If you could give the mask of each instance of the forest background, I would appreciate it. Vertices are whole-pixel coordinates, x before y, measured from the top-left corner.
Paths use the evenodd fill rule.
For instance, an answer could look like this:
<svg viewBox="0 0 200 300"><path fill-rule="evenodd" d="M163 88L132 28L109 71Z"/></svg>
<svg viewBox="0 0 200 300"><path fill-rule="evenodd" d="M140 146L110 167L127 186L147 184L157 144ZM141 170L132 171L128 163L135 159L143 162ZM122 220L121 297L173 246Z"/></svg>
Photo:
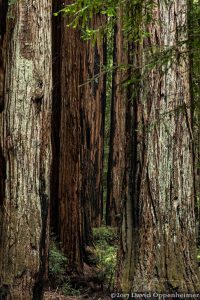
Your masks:
<svg viewBox="0 0 200 300"><path fill-rule="evenodd" d="M84 0L70 1L0 0L0 299L30 300L55 299L60 294L81 299L109 299L112 291L112 298L120 299L117 293L196 293L200 292L200 277L198 264L200 240L200 85L200 63L199 56L200 34L200 2L196 0Z"/></svg>

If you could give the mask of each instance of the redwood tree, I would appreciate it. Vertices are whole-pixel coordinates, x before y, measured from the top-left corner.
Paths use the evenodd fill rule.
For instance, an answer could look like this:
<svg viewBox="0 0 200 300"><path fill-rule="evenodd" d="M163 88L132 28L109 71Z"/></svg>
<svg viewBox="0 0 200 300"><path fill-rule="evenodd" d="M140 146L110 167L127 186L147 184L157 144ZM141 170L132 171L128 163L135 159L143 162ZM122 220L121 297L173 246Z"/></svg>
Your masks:
<svg viewBox="0 0 200 300"><path fill-rule="evenodd" d="M5 291L10 299L40 299L43 281L45 273L48 236L48 217L51 152L50 134L51 130L50 122L51 116L51 12L51 2L44 0L39 2L23 0L10 4L8 14L6 33L6 53L5 96L5 107L1 116L3 132L1 138L2 155L5 163L6 178L4 184L3 198L0 202L0 278L1 292Z"/></svg>
<svg viewBox="0 0 200 300"><path fill-rule="evenodd" d="M123 31L124 8L122 6L118 8L117 21L114 30L113 64L114 68L113 74L112 91L111 108L110 143L108 166L107 191L106 214L106 225L118 226L121 212L121 198L125 166L126 129L126 107L128 103L128 96L127 89L125 86L125 82L127 78L128 48L128 43L125 38Z"/></svg>
<svg viewBox="0 0 200 300"><path fill-rule="evenodd" d="M119 261L118 286L124 291L146 292L151 291L165 292L169 291L190 292L197 292L199 288L199 274L196 258L196 241L194 203L194 189L191 117L191 101L189 85L189 64L187 44L187 0L165 2L157 0L152 12L154 21L146 23L148 6L141 6L139 19L143 21L140 25L140 32L147 32L146 37L142 37L142 42L136 43L134 49L137 62L136 67L140 68L142 77L137 100L137 112L135 116L135 157L132 178L133 193L131 197L124 199L123 220L121 230L121 247Z"/></svg>
<svg viewBox="0 0 200 300"><path fill-rule="evenodd" d="M58 235L61 242L62 248L68 259L68 270L82 271L83 265L83 261L87 261L87 245L91 244L92 235L91 230L91 224L95 226L99 226L102 218L102 190L103 156L104 116L104 101L105 99L103 90L105 83L102 73L102 67L104 60L104 54L103 47L98 39L94 46L91 42L84 42L81 37L81 33L79 28L70 28L66 26L69 22L69 18L62 17L61 22L61 33L60 46L60 66L55 66L56 70L60 69L60 86L55 95L55 105L53 109L58 111L53 116L61 116L57 120L60 124L54 128L53 137L54 151L59 155L59 168L55 167L58 160L54 158L54 166L52 172L52 181L55 176L58 176L58 198L56 198L56 188L54 184L52 214L51 219L55 218L54 217L56 202L58 203ZM102 21L98 16L94 21L94 26L100 26ZM59 147L54 143L59 140ZM56 104L60 105L59 110ZM66 0L66 4L71 3ZM52 119L53 124L56 120Z"/></svg>
<svg viewBox="0 0 200 300"><path fill-rule="evenodd" d="M61 113L60 136L59 178L58 204L59 208L59 236L64 253L66 253L68 260L68 267L78 271L82 271L83 255L83 233L84 227L83 218L83 214L81 202L81 139L80 133L81 131L80 116L80 99L79 78L81 70L81 61L83 48L78 31L71 28L66 27L67 23L69 22L67 18L62 18L61 29L61 83Z"/></svg>
<svg viewBox="0 0 200 300"><path fill-rule="evenodd" d="M84 84L80 87L81 107L81 155L82 177L82 191L81 196L84 203L88 208L89 215L87 217L90 221L92 226L95 227L100 226L103 218L103 181L104 135L105 109L105 95L106 97L105 76L103 70L106 55L105 42L104 38L97 36L97 39L95 43L92 41L84 42L84 48L85 50L82 56L82 66L79 84ZM95 29L100 28L105 25L105 17L101 15L94 15L91 26Z"/></svg>
<svg viewBox="0 0 200 300"><path fill-rule="evenodd" d="M59 169L60 147L60 135L61 115L61 54L61 16L59 15L56 17L52 16L52 69L53 81L52 104L52 154L51 177L51 190L50 213L50 220L51 234L54 234L54 236L58 236L59 212L58 201L59 179ZM61 3L55 0L56 1L52 1L52 6L53 12L59 11L61 7Z"/></svg>

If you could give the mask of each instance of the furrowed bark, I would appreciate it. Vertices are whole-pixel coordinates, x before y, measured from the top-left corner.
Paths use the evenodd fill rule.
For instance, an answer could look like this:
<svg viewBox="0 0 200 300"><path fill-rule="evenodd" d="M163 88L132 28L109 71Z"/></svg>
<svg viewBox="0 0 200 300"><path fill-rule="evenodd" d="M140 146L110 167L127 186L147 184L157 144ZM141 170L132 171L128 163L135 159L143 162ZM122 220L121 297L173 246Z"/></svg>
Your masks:
<svg viewBox="0 0 200 300"><path fill-rule="evenodd" d="M85 51L83 55L82 75L81 82L84 85L80 88L81 92L81 130L82 142L81 161L83 178L82 183L82 198L86 205L88 205L89 211L89 218L92 226L97 227L101 225L103 214L103 155L104 133L105 111L105 105L106 87L105 74L103 74L103 67L105 64L105 55L106 57L105 43L104 39L97 37L95 44L91 41L85 43ZM103 16L95 15L92 22L92 28L101 28L105 23L105 19Z"/></svg>
<svg viewBox="0 0 200 300"><path fill-rule="evenodd" d="M148 25L141 24L142 28L150 33L149 37L143 39L143 43L139 45L137 66L141 67L142 77L137 106L137 147L136 152L137 158L133 184L136 188L132 198L125 206L131 205L131 200L135 205L134 209L138 212L137 217L133 217L134 227L127 217L127 211L124 210L122 233L122 251L124 259L121 265L121 277L118 283L123 291L145 292L149 291L166 292L197 292L199 288L199 273L196 258L196 243L194 199L193 153L192 144L193 136L191 128L191 101L189 85L189 64L187 44L187 4L185 0L168 2L157 1L153 13L154 22ZM149 69L149 63L159 55L160 59ZM131 246L127 235L133 236Z"/></svg>
<svg viewBox="0 0 200 300"><path fill-rule="evenodd" d="M87 261L87 245L92 245L92 237L91 224L98 227L101 223L102 215L102 189L103 155L104 115L104 95L103 88L105 84L104 76L101 76L104 59L104 53L99 39L94 46L91 42L84 42L81 38L80 29L66 28L68 19L62 19L61 52L61 114L60 137L59 180L59 236L62 243L62 249L66 253L68 260L68 270L74 269L74 271L81 272L83 268L83 261ZM97 18L94 22L95 26L100 26L102 21Z"/></svg>
<svg viewBox="0 0 200 300"><path fill-rule="evenodd" d="M0 3L0 113L3 111L4 107L4 95L5 69L5 48L6 40L5 36L6 30L6 22L8 6L8 2L6 1L1 0Z"/></svg>
<svg viewBox="0 0 200 300"><path fill-rule="evenodd" d="M41 299L43 281L46 274L46 269L48 234L48 214L50 187L51 141L50 143L51 127L51 29L50 19L51 15L51 6L50 2L43 0L39 2L22 0L9 6L9 16L6 33L6 63L5 86L5 108L2 114L2 120L3 132L1 138L1 146L6 168L5 195L0 207L0 277L1 293L7 293L6 299L26 300L31 299Z"/></svg>
<svg viewBox="0 0 200 300"><path fill-rule="evenodd" d="M123 8L121 7L118 13L118 20L115 27L114 36L114 47L113 64L116 69L114 70L113 75L112 91L111 110L111 118L110 141L110 147L108 163L107 192L106 215L106 224L112 226L118 226L121 212L121 198L124 174L125 164L126 131L125 132L126 126L126 106L128 101L127 94L127 90L125 87L124 81L127 79L127 71L123 70L127 68L128 56L128 43L125 42L124 35L122 30L123 14Z"/></svg>
<svg viewBox="0 0 200 300"><path fill-rule="evenodd" d="M83 48L78 32L78 30L66 27L68 21L66 18L62 18L61 29L62 27L61 38L61 79L62 83L61 88L61 114L60 137L60 150L59 173L59 193L58 197L59 201L59 234L62 244L62 248L68 259L68 269L73 269L78 272L82 270L83 264L83 219L80 194L81 196L81 162L80 157L81 153L80 118L80 91L78 87L81 68L81 60Z"/></svg>

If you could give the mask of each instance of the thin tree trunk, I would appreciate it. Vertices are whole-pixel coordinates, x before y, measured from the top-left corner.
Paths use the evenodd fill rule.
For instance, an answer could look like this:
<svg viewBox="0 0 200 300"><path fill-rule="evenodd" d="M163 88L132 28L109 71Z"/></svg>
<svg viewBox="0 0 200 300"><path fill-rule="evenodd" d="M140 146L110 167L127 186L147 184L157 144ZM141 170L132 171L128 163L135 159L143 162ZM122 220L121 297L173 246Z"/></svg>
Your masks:
<svg viewBox="0 0 200 300"><path fill-rule="evenodd" d="M2 123L2 116L1 112L3 111L4 107L4 93L5 73L5 49L6 39L5 35L6 31L6 22L8 5L7 1L0 1L0 138L3 134L2 129L3 129L1 125ZM0 205L2 205L4 197L5 197L5 186L6 172L5 159L3 155L3 151L0 144Z"/></svg>
<svg viewBox="0 0 200 300"><path fill-rule="evenodd" d="M105 99L106 95L105 80L105 76L103 73L103 65L105 65L105 59L106 55L105 46L105 41L97 37L95 44L91 41L85 43L85 51L82 60L82 77L79 82L85 85L80 88L81 92L81 125L82 147L81 155L82 173L82 198L86 205L88 205L89 211L89 218L92 226L95 227L100 226L103 218L103 157L104 133L105 111ZM104 25L106 19L102 16L95 15L92 24L92 28L99 28Z"/></svg>
<svg viewBox="0 0 200 300"><path fill-rule="evenodd" d="M83 47L82 43L80 41L78 30L66 27L68 21L66 17L62 19L61 48L61 115L60 138L60 151L59 174L59 233L62 244L63 251L67 254L68 262L68 268L77 271L81 271L83 264L83 218L81 204L81 162L80 157L81 153L80 120L80 101L79 78L81 70L81 62Z"/></svg>
<svg viewBox="0 0 200 300"><path fill-rule="evenodd" d="M145 292L149 291L168 292L197 292L199 288L199 276L196 258L196 242L194 200L194 187L191 118L191 100L189 90L189 63L186 44L187 36L187 6L185 0L166 2L157 1L157 5L153 10L153 22L147 26L142 23L141 27L150 33L149 37L145 38L139 47L139 59L138 66L142 66L142 78L139 97L137 104L137 145L133 186L135 187L133 196L124 205L124 216L123 220L121 246L122 262L119 268L118 284L123 291ZM164 54L163 60L158 61L151 70L147 70L150 61ZM132 217L129 217L129 211L133 211Z"/></svg>
<svg viewBox="0 0 200 300"><path fill-rule="evenodd" d="M60 139L61 113L61 60L61 29L62 31L61 24L62 26L60 13L58 16L52 16L52 62L53 84L53 88L52 111L52 154L51 177L51 193L50 218L51 234L58 238L59 234L59 206L58 202L59 178L59 170L60 148ZM61 8L61 2L56 0L52 2L53 8L53 13L58 12Z"/></svg>
<svg viewBox="0 0 200 300"><path fill-rule="evenodd" d="M43 280L46 273L46 269L48 234L48 213L49 209L51 149L50 137L51 131L51 28L50 20L51 16L51 5L49 1L43 0L38 3L34 1L21 0L9 6L9 16L6 35L7 43L5 89L5 108L2 115L3 123L3 134L1 138L1 145L6 165L5 196L0 207L0 267L1 291L7 290L8 299L28 300L41 298Z"/></svg>
<svg viewBox="0 0 200 300"><path fill-rule="evenodd" d="M6 23L7 12L8 6L8 2L6 1L1 0L0 3L0 111L1 113L4 107L4 87L5 69L5 41Z"/></svg>
<svg viewBox="0 0 200 300"><path fill-rule="evenodd" d="M126 124L126 116L127 94L127 90L123 84L123 83L127 78L127 72L123 68L127 69L128 53L128 43L126 43L123 34L122 21L123 23L123 8L121 7L118 13L118 20L115 28L114 35L114 46L113 48L114 52L113 59L114 63L113 64L115 68L113 75L112 91L111 110L111 119L110 142L110 147L108 163L107 197L106 212L106 225L116 226L119 224L119 220L121 212L121 198L124 174L125 164L124 166L125 156L125 140L126 130L125 132Z"/></svg>

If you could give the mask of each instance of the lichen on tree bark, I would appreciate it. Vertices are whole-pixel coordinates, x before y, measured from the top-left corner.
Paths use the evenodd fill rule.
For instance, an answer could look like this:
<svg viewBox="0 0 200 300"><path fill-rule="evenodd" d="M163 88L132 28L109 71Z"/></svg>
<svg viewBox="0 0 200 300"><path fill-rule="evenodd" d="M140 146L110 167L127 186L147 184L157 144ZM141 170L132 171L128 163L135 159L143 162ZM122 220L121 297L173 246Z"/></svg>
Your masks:
<svg viewBox="0 0 200 300"><path fill-rule="evenodd" d="M122 275L119 275L118 285L125 291L155 291L164 292L169 291L194 292L199 290L199 274L196 257L196 242L194 206L194 189L191 114L191 102L189 84L189 63L187 47L187 4L185 0L179 1L157 1L152 13L154 22L140 25L143 30L149 33L138 46L138 50L136 54L138 58L137 64L141 69L141 80L137 103L137 127L135 127L137 139L135 170L133 178L133 184L136 188L132 197L124 206L124 215L122 229L122 261L119 267ZM133 219L133 226L127 217L128 205L137 210L139 217ZM150 62L159 55L160 60L156 61L152 67L148 68ZM132 238L132 242L123 239L129 234Z"/></svg>
<svg viewBox="0 0 200 300"><path fill-rule="evenodd" d="M49 189L51 154L51 144L50 140L51 132L50 120L51 104L51 6L50 2L43 0L39 2L22 0L16 2L9 6L9 15L6 33L6 64L5 87L5 108L2 113L3 133L1 137L1 145L6 162L5 194L1 208L0 230L1 234L0 247L0 283L2 289L7 287L8 299L41 299L41 287L38 283L43 281L45 272L46 246L48 239L48 219ZM40 94L40 99L38 99L38 90Z"/></svg>

